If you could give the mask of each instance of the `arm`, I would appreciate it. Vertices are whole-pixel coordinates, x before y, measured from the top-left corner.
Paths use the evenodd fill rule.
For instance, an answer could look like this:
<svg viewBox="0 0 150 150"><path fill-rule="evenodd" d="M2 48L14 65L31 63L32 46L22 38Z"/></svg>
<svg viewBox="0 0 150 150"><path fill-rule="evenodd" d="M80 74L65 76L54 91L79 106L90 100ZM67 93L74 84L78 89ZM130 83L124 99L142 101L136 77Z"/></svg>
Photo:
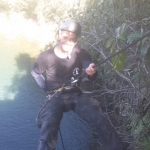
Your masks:
<svg viewBox="0 0 150 150"><path fill-rule="evenodd" d="M87 74L89 79L91 80L95 80L98 74L97 70L94 63L90 63L92 64L89 64L88 68L85 69L85 71Z"/></svg>
<svg viewBox="0 0 150 150"><path fill-rule="evenodd" d="M88 79L92 81L95 80L98 74L97 70L94 63L92 63L91 57L89 53L83 49L81 53L82 67L85 71L87 75Z"/></svg>
<svg viewBox="0 0 150 150"><path fill-rule="evenodd" d="M46 84L45 80L46 81L44 76L42 75L46 70L47 61L46 60L47 53L45 52L44 52L40 53L40 54L34 63L33 67L31 71L31 73L37 83L40 87L41 88L45 91L47 91L47 87Z"/></svg>
<svg viewBox="0 0 150 150"><path fill-rule="evenodd" d="M94 63L91 63L91 61L85 61L83 64L83 68L84 68L87 75L88 75L88 79L92 81L95 80L98 74L97 70Z"/></svg>
<svg viewBox="0 0 150 150"><path fill-rule="evenodd" d="M38 85L46 92L47 92L47 87L45 81L45 77L41 74L36 73L33 69L32 69L31 73Z"/></svg>

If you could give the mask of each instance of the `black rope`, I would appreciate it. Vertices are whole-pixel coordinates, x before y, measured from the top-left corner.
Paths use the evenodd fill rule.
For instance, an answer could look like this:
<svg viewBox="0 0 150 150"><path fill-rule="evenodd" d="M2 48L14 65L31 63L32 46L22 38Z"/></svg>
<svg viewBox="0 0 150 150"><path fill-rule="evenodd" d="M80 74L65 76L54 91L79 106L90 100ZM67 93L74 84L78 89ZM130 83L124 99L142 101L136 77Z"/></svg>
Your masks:
<svg viewBox="0 0 150 150"><path fill-rule="evenodd" d="M147 32L147 33L138 39L132 42L128 45L124 47L119 51L114 54L113 54L105 59L101 61L101 62L96 64L95 67L97 67L103 64L104 63L105 63L112 58L117 55L126 50L130 47L131 47L139 42L145 38L149 36L150 36L150 31ZM86 72L83 70L82 74L77 77L77 79L83 78L83 77L87 76ZM72 80L69 80L65 82L64 81L63 85L70 83L71 83ZM63 86L61 85L57 86L52 89L52 91L61 87Z"/></svg>
<svg viewBox="0 0 150 150"><path fill-rule="evenodd" d="M59 126L59 131L62 144L64 150L65 150L65 148L63 138L60 128Z"/></svg>
<svg viewBox="0 0 150 150"><path fill-rule="evenodd" d="M149 30L146 34L136 40L132 42L128 45L124 47L119 51L114 54L113 54L102 61L96 65L96 67L106 62L115 56L126 50L130 47L131 47L139 42L145 38L149 36L150 36L150 32Z"/></svg>
<svg viewBox="0 0 150 150"><path fill-rule="evenodd" d="M130 44L124 47L119 51L112 55L108 57L99 63L98 64L97 63L95 67L99 66L106 62L115 56L126 50L130 47L134 45L145 38L149 36L150 36L150 31L148 32L140 38L134 41ZM62 134L60 129L59 127L59 131L62 144L64 150L65 150L65 148ZM78 76L78 78L76 79L78 79L82 78L86 76L86 72L83 70L82 74ZM69 80L65 82L64 83L63 85L70 83L71 83L72 80ZM52 89L52 91L61 87L63 86L61 85L59 86L58 86Z"/></svg>

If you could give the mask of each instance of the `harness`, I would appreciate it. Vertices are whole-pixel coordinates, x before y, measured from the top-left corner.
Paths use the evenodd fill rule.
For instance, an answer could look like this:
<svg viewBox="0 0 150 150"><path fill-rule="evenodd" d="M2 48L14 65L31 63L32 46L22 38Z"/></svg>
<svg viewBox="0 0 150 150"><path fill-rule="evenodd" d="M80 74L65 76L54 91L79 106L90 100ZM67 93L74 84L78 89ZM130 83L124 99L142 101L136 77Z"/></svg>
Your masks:
<svg viewBox="0 0 150 150"><path fill-rule="evenodd" d="M47 98L49 99L54 96L57 96L63 94L75 92L80 93L77 95L81 95L83 92L79 86L78 84L80 79L81 78L74 79L76 78L72 78L71 81L70 85L69 86L65 84L62 85L62 86L55 90L48 91L48 95Z"/></svg>

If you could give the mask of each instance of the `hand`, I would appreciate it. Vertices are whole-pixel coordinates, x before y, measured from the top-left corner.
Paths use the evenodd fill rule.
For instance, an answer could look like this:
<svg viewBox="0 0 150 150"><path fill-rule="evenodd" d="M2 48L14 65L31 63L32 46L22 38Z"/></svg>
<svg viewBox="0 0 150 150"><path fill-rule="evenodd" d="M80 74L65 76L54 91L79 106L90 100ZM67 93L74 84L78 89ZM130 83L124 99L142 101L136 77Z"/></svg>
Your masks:
<svg viewBox="0 0 150 150"><path fill-rule="evenodd" d="M85 69L85 73L86 72L88 76L92 77L96 72L96 68L94 63L91 63L87 69Z"/></svg>

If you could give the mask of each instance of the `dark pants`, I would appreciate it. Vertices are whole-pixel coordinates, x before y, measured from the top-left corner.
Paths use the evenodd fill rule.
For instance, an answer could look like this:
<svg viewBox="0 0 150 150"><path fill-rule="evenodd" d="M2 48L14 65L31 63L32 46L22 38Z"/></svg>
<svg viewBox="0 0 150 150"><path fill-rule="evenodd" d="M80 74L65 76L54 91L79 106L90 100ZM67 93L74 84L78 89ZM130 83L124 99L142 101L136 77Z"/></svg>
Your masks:
<svg viewBox="0 0 150 150"><path fill-rule="evenodd" d="M101 110L99 102L86 96L83 94L79 96L78 95L77 93L69 93L71 94L67 94L57 95L52 97L48 99L47 100L41 108L37 120L38 126L40 129L40 140L38 150L55 150L57 138L58 131L61 119L62 119L63 113L64 112L71 110L75 111L74 112L91 126L97 134L99 139L103 146L105 150L124 150L123 148L123 144L121 140L114 129L109 122L102 113Z"/></svg>

